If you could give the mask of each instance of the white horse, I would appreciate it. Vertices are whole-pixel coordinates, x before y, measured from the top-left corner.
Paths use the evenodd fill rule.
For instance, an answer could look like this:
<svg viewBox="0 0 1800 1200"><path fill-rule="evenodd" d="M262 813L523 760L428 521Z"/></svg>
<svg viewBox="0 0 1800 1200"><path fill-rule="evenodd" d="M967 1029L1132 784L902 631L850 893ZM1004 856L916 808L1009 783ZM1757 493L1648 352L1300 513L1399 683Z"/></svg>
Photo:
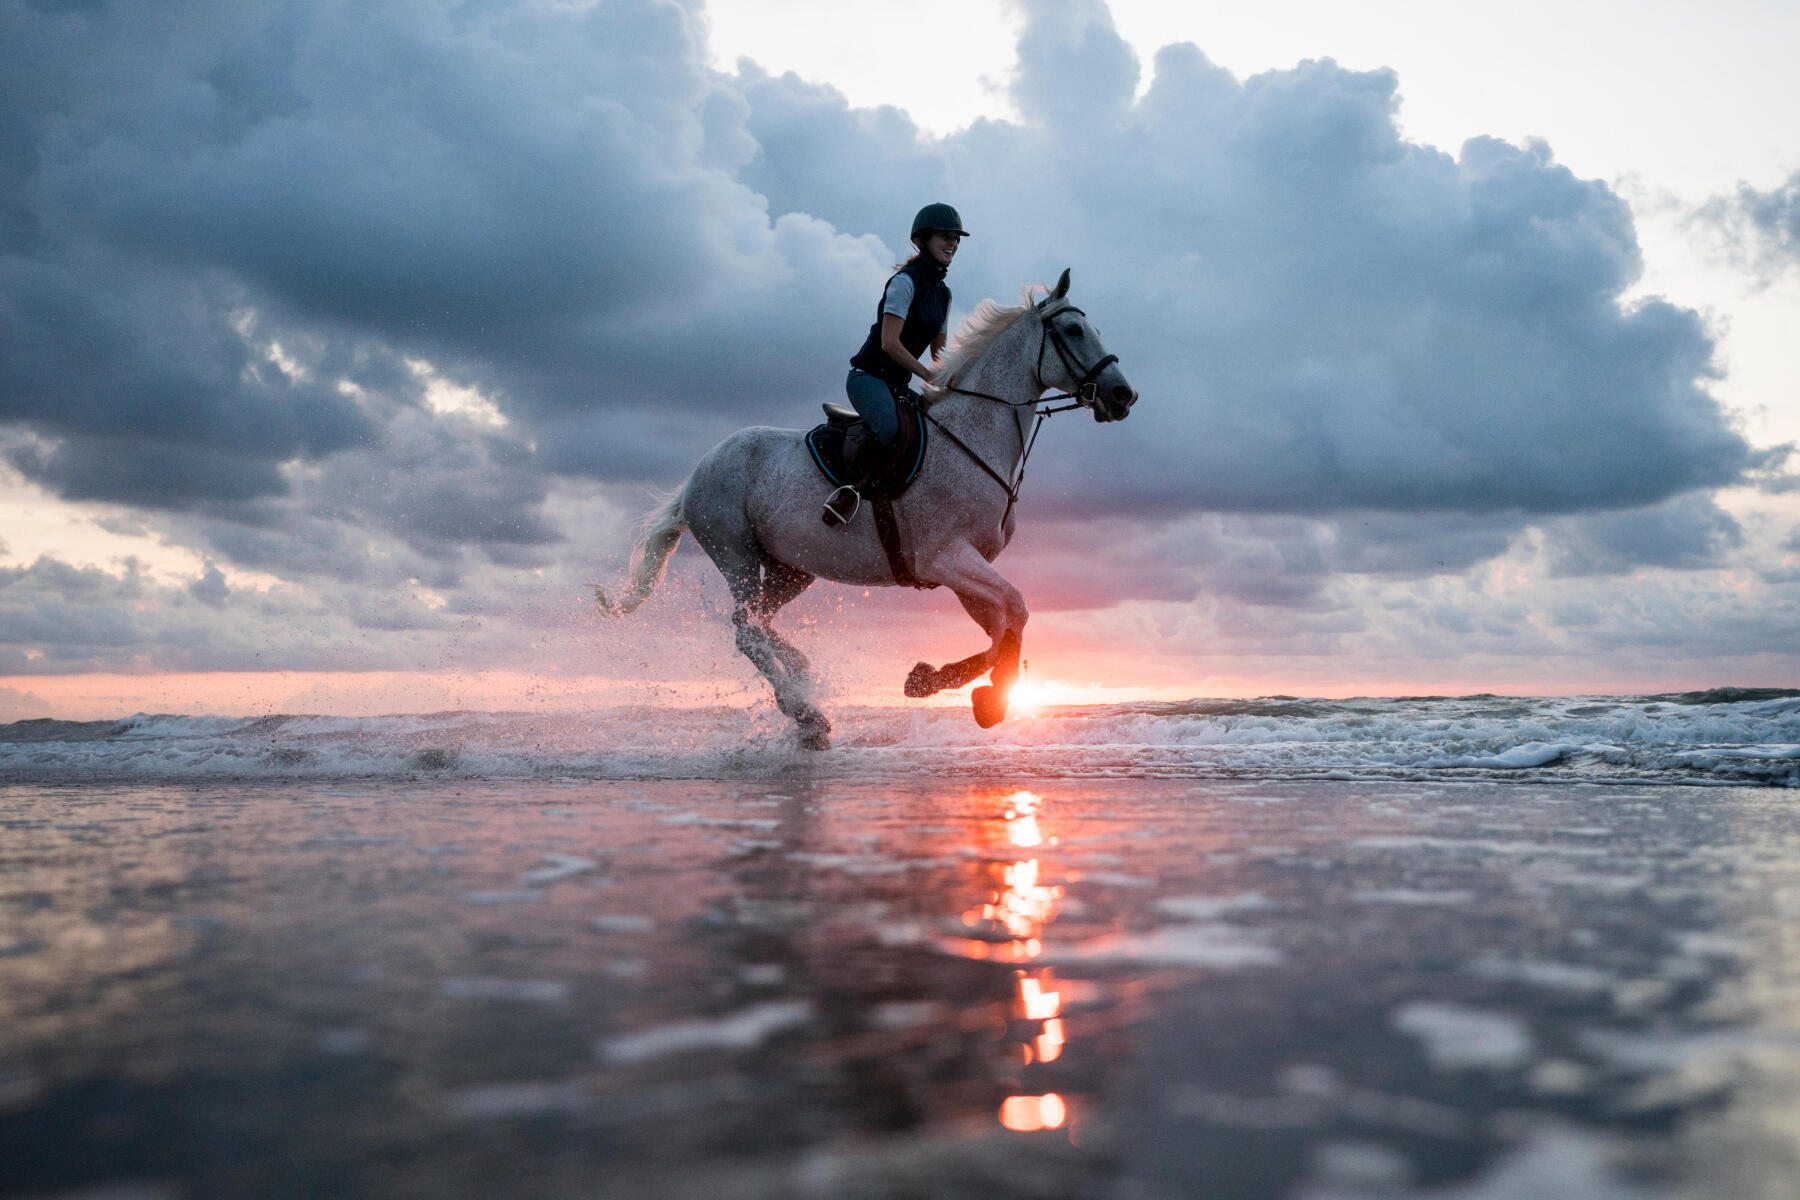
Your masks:
<svg viewBox="0 0 1800 1200"><path fill-rule="evenodd" d="M927 393L924 405L931 443L919 476L894 504L905 562L919 582L948 586L991 639L988 649L938 669L918 662L907 677L905 695L920 697L959 687L991 671L992 684L973 695L976 718L985 728L1003 718L1018 666L1028 610L1021 593L990 565L1011 540L1017 487L1044 391L1062 389L1102 422L1124 419L1138 397L1083 312L1069 302L1067 271L1039 302L1007 307L985 299L963 325L935 375L946 385ZM867 512L838 529L825 526L818 514L832 487L815 465L801 431L754 426L733 434L706 454L680 489L648 517L626 583L615 600L593 588L602 614L619 617L636 609L658 584L683 531L690 531L723 575L733 596L737 647L771 683L779 709L796 723L803 746L826 749L830 724L812 701L809 661L770 626L775 613L819 577L854 586L901 585Z"/></svg>

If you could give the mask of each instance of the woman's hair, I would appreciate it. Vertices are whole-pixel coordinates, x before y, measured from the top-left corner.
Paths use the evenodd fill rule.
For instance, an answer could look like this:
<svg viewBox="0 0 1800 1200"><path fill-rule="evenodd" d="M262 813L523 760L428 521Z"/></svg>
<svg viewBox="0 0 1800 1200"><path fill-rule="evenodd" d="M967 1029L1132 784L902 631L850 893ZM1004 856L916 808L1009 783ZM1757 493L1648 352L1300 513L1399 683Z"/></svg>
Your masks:
<svg viewBox="0 0 1800 1200"><path fill-rule="evenodd" d="M935 230L922 230L912 238L915 249L914 253L903 262L895 265L894 269L897 271L906 269L918 261L925 253L925 241L939 231Z"/></svg>
<svg viewBox="0 0 1800 1200"><path fill-rule="evenodd" d="M894 270L899 271L907 269L915 263L924 255L923 245L915 241L915 252L902 263L894 264ZM930 233L926 232L924 236L929 237Z"/></svg>

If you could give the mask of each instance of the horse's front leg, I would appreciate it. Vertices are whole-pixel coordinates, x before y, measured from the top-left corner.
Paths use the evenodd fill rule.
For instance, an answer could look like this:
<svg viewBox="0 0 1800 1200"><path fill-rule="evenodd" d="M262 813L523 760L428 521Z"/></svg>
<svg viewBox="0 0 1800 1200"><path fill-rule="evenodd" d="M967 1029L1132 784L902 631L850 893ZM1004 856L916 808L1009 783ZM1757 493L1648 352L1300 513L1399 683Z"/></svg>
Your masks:
<svg viewBox="0 0 1800 1200"><path fill-rule="evenodd" d="M968 613L993 639L987 650L936 669L922 662L915 665L906 681L905 694L917 698L963 685L991 670L992 686L977 689L972 698L977 722L986 729L1004 718L1012 686L1018 678L1023 629L1030 615L1021 593L971 545L964 543L934 558L920 572L921 577L951 587Z"/></svg>

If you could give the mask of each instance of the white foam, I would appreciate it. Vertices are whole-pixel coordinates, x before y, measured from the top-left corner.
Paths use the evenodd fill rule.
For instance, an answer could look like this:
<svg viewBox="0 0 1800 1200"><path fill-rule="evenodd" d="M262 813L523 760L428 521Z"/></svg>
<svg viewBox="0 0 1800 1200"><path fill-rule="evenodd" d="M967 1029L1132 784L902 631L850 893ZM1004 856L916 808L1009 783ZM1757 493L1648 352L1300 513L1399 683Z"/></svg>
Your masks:
<svg viewBox="0 0 1800 1200"><path fill-rule="evenodd" d="M669 1055L704 1050L744 1050L754 1048L776 1034L806 1023L812 1016L812 1004L798 999L755 1005L719 1018L678 1022L603 1040L596 1045L596 1052L603 1061L615 1064L636 1063Z"/></svg>
<svg viewBox="0 0 1800 1200"><path fill-rule="evenodd" d="M480 905L497 905L534 902L543 898L543 892L533 889L499 889L497 890L472 890L463 892L461 896L465 903Z"/></svg>
<svg viewBox="0 0 1800 1200"><path fill-rule="evenodd" d="M522 880L527 886L539 886L598 869L599 864L592 860L570 855L552 854L544 856L544 862L548 865L526 872Z"/></svg>
<svg viewBox="0 0 1800 1200"><path fill-rule="evenodd" d="M1472 902L1475 893L1461 889L1422 889L1390 888L1386 889L1364 888L1351 892L1351 902L1366 904L1386 904L1408 906L1462 905Z"/></svg>
<svg viewBox="0 0 1800 1200"><path fill-rule="evenodd" d="M1609 991L1617 980L1615 975L1586 965L1539 960L1510 960L1494 957L1487 957L1475 960L1467 969L1472 973L1490 979L1522 983L1551 990L1580 994L1595 994Z"/></svg>
<svg viewBox="0 0 1800 1200"><path fill-rule="evenodd" d="M449 999L530 1003L541 1004L558 1004L566 1002L569 996L569 987L565 982L549 980L529 980L483 977L446 978L440 985L440 993Z"/></svg>
<svg viewBox="0 0 1800 1200"><path fill-rule="evenodd" d="M1109 871L1082 871L1070 875L1072 881L1112 887L1132 889L1150 889L1156 887L1158 881L1154 878Z"/></svg>
<svg viewBox="0 0 1800 1200"><path fill-rule="evenodd" d="M1530 1059L1534 1043L1521 1022L1506 1014L1445 1003L1422 1001L1407 1004L1392 1014L1391 1023L1398 1030L1419 1039L1433 1068L1446 1071L1473 1069L1503 1070L1521 1066Z"/></svg>
<svg viewBox="0 0 1800 1200"><path fill-rule="evenodd" d="M1125 933L1106 935L1075 943L1047 945L1038 961L1048 964L1145 964L1233 968L1278 964L1283 958L1280 952L1235 926L1204 923L1161 927L1143 934Z"/></svg>
<svg viewBox="0 0 1800 1200"><path fill-rule="evenodd" d="M961 707L833 708L832 774L846 780L895 779L981 768L991 774L1258 779L1398 779L1537 778L1602 782L1753 783L1800 787L1800 697L1748 702L1679 703L1638 698L1468 698L1440 700L1226 701L1070 707L980 731ZM71 724L62 741L36 727L0 726L0 780L60 780L99 774L115 780L182 780L199 778L344 779L749 778L787 775L817 760L796 745L777 716L759 706L755 711L637 707L554 714L460 712L356 718L301 716L250 718L136 716L117 723ZM776 819L675 810L669 822L772 831ZM1217 792L1221 799L1256 804L1273 799L1266 791Z"/></svg>
<svg viewBox="0 0 1800 1200"><path fill-rule="evenodd" d="M1189 920L1202 921L1216 921L1228 914L1270 908L1269 902L1261 893L1248 892L1229 895L1193 895L1164 897L1158 901L1156 907L1163 914Z"/></svg>

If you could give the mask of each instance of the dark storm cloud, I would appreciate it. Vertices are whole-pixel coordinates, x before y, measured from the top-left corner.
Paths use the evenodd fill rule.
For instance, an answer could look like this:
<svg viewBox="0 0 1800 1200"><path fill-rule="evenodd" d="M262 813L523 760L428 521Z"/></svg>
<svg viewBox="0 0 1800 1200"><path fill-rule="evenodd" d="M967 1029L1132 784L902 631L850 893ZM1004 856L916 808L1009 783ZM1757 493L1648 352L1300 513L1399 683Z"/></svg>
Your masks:
<svg viewBox="0 0 1800 1200"><path fill-rule="evenodd" d="M912 193L922 196L950 195L953 189L950 161L923 136L904 111L891 107L851 108L837 89L803 80L792 72L773 78L750 60L741 60L733 83L739 106L719 116L740 132L738 177L766 199L771 213L808 213L850 234L873 234L909 251L898 239L912 213L904 211ZM896 180L906 180L907 197L896 196ZM873 299L863 306L873 312Z"/></svg>
<svg viewBox="0 0 1800 1200"><path fill-rule="evenodd" d="M1327 520L1294 516L1202 516L1173 521L1136 524L1116 519L1025 524L1005 569L1038 610L1104 607L1127 600L1186 602L1202 595L1239 603L1304 612L1330 610L1340 602L1326 594L1334 578L1362 575L1396 582L1458 572L1507 552L1522 525L1517 515L1405 514L1369 512Z"/></svg>
<svg viewBox="0 0 1800 1200"><path fill-rule="evenodd" d="M0 429L13 467L65 496L138 506L216 559L221 573L171 591L164 608L196 617L145 633L168 656L203 662L211 615L221 662L253 644L256 620L428 634L507 572L544 568L621 540L620 528L571 523L558 495L602 485L676 485L703 449L738 426L807 423L840 383L918 203L950 199L974 231L951 275L959 311L1074 267L1075 290L1144 397L1122 426L1057 421L1034 460L1028 514L1044 531L1008 560L1056 607L1098 607L1123 597L1289 611L1293 620L1340 621L1334 578L1416 579L1494 558L1532 520L1642 508L1739 479L1762 465L1709 394L1713 348L1696 314L1663 301L1623 302L1640 266L1630 212L1616 194L1557 165L1546 146L1475 138L1453 155L1402 139L1394 122L1396 77L1317 61L1239 81L1190 45L1164 48L1139 99L1140 64L1097 2L1028 2L1014 93L1022 122L983 120L946 138L923 135L899 109L854 109L833 89L745 64L728 75L707 70L694 7L660 0L561 5L249 0L60 6L0 0ZM1590 563L1700 564L1727 542L1663 516L1659 532L1573 524L1562 552ZM317 587L314 608L224 584L238 567ZM476 389L498 421L440 410L418 363L444 384ZM392 610L379 598L413 583L453 595ZM300 661L328 661L324 634L285 641Z"/></svg>
<svg viewBox="0 0 1800 1200"><path fill-rule="evenodd" d="M1140 105L1119 110L1123 78L1060 75L1068 89L1087 88L1097 111L1122 111L1104 139L1068 144L1032 178L1052 196L1043 217L1007 208L997 185L977 194L1010 218L997 233L1018 256L1056 245L1077 264L1076 289L1145 396L1117 446L1084 450L1131 462L1130 473L1093 473L1084 498L1122 505L1317 512L1348 508L1570 511L1657 500L1679 488L1728 481L1744 466L1746 447L1703 386L1712 374L1711 346L1695 314L1655 300L1622 312L1620 297L1639 269L1629 210L1615 194L1554 164L1546 147L1473 139L1456 158L1401 139L1393 121L1395 80L1390 72L1348 72L1324 60L1238 82L1186 45L1159 54L1154 82ZM1081 6L1042 6L1033 14L1088 45L1103 16L1067 16ZM1022 99L1050 63L1022 59Z"/></svg>
<svg viewBox="0 0 1800 1200"><path fill-rule="evenodd" d="M277 494L285 489L275 466L290 457L326 455L369 434L369 425L353 405L335 391L292 379L267 362L256 362L231 318L243 298L240 290L98 254L91 248L47 244L0 257L0 418L56 440L54 447L14 458L14 466L72 498L111 500L167 508Z"/></svg>
<svg viewBox="0 0 1800 1200"><path fill-rule="evenodd" d="M352 525L360 523L398 535L414 550L433 558L455 557L466 544L484 548L547 546L562 539L540 511L547 491L544 476L534 468L531 449L515 437L471 428L467 422L446 422L418 409L404 408L385 423L383 444L374 451L339 454L322 465L320 478L305 489L312 515Z"/></svg>
<svg viewBox="0 0 1800 1200"><path fill-rule="evenodd" d="M733 117L743 105L705 71L690 12L657 0L550 9L394 3L113 4L87 13L10 2L0 5L10 71L0 86L0 174L7 205L0 227L0 420L31 428L45 444L14 464L65 495L170 508L225 505L286 492L285 463L321 460L383 434L329 373L373 347L423 356L496 392L523 419L601 411L739 409L812 386L793 366L837 353L837 336L806 337L807 317L859 296L886 252L803 216L771 225L762 198L728 173L753 146ZM542 542L549 534L517 518L492 525L452 521L429 533L448 539ZM266 351L304 342L311 374L291 376ZM659 430L634 440L626 420L607 438L621 454L654 448ZM605 468L607 457L574 455L573 469Z"/></svg>
<svg viewBox="0 0 1800 1200"><path fill-rule="evenodd" d="M481 382L516 420L579 433L554 440L553 470L617 478L641 457L662 463L756 417L796 419L812 397L829 396L915 199L941 194L960 203L977 234L955 282L965 305L1075 264L1078 296L1110 335L1147 401L1104 449L1133 467L1082 481L1089 510L1329 512L1349 508L1556 512L1642 504L1735 478L1747 452L1706 391L1712 349L1694 313L1657 301L1618 307L1639 266L1629 212L1611 191L1555 165L1546 148L1474 139L1455 157L1401 139L1393 120L1395 76L1312 62L1239 82L1189 45L1165 48L1146 97L1133 100L1140 67L1099 3L1028 3L1014 92L1025 123L984 121L948 139L924 138L898 110L853 110L829 89L747 66L735 77L707 72L693 14L672 2L621 0L580 9L408 4L114 4L97 13L49 12L15 1L0 10L24 68L7 86L3 161L15 206L4 287L8 353L3 413L60 444L18 465L68 494L166 505L280 494L279 463L323 459L372 434L369 415L319 376L296 379L260 360L232 316L251 308L267 340L370 338ZM160 462L123 471L111 439L168 447Z"/></svg>
<svg viewBox="0 0 1800 1200"><path fill-rule="evenodd" d="M1743 532L1737 521L1705 495L1687 495L1660 505L1629 511L1563 519L1546 530L1551 575L1558 577L1625 574L1644 566L1689 569L1722 565L1727 552L1743 545Z"/></svg>
<svg viewBox="0 0 1800 1200"><path fill-rule="evenodd" d="M370 587L344 595L318 597L287 589L262 592L230 587L216 566L209 564L197 578L180 584L151 579L137 560L126 560L122 574L75 566L45 555L27 566L0 569L0 674L15 675L154 669L170 671L250 670L417 669L442 655L426 638L463 627L463 621L435 608L416 588L407 585ZM477 653L499 657L517 652L517 635L502 631L497 638L475 639ZM371 641L370 631L388 635Z"/></svg>
<svg viewBox="0 0 1800 1200"><path fill-rule="evenodd" d="M74 566L43 555L29 565L0 569L0 627L7 631L0 648L0 674L29 674L94 668L95 662L124 663L141 651L139 607L147 588L139 562L128 559L121 574ZM27 656L26 647L35 651L35 657Z"/></svg>
<svg viewBox="0 0 1800 1200"><path fill-rule="evenodd" d="M231 590L223 574L214 563L208 562L201 577L189 584L188 593L203 603L215 608L222 608L230 598Z"/></svg>

